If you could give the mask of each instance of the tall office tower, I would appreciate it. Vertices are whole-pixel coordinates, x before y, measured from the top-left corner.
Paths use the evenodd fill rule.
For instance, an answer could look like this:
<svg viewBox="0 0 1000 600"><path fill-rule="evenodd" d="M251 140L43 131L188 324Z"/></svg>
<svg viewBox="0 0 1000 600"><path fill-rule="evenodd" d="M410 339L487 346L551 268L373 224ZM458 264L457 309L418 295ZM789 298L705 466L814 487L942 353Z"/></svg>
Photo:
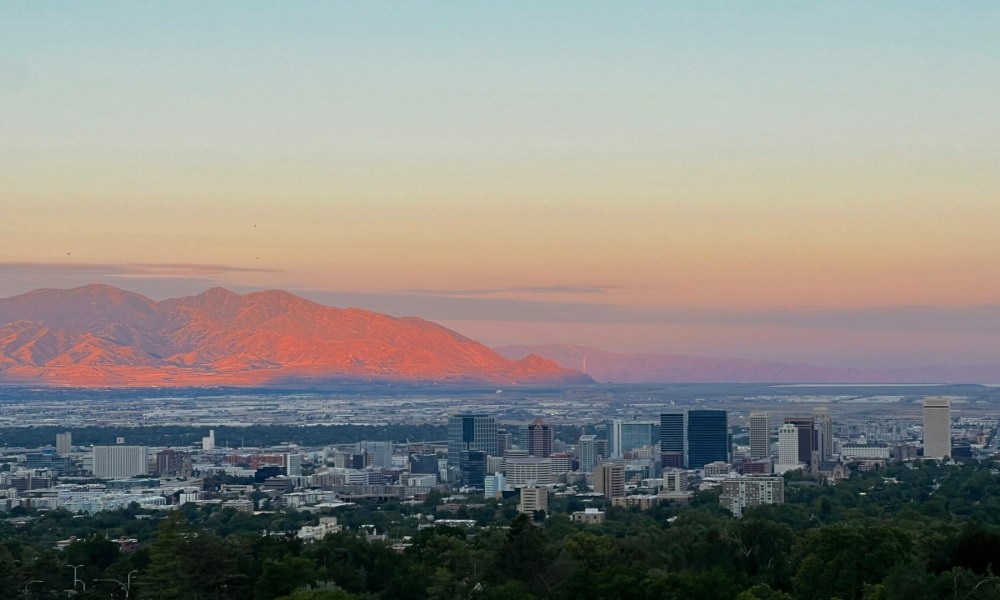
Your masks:
<svg viewBox="0 0 1000 600"><path fill-rule="evenodd" d="M505 452L512 448L513 444L513 437L511 433L501 429L502 430L498 430L497 439L497 449L498 455L503 456Z"/></svg>
<svg viewBox="0 0 1000 600"><path fill-rule="evenodd" d="M210 430L209 435L202 438L202 449L205 451L213 451L215 448L215 439L214 430Z"/></svg>
<svg viewBox="0 0 1000 600"><path fill-rule="evenodd" d="M952 456L951 433L950 400L946 398L924 398L923 405L924 453L924 458L940 459L947 456Z"/></svg>
<svg viewBox="0 0 1000 600"><path fill-rule="evenodd" d="M798 461L806 465L812 464L812 452L817 449L817 434L815 428L815 420L811 417L788 417L783 420L785 424L794 424L798 429L799 440L798 447L799 456Z"/></svg>
<svg viewBox="0 0 1000 600"><path fill-rule="evenodd" d="M612 463L605 463L595 467L592 473L594 488L595 492L603 494L608 499L624 497L625 493L625 474L624 465Z"/></svg>
<svg viewBox="0 0 1000 600"><path fill-rule="evenodd" d="M56 450L57 454L65 456L71 453L72 449L72 432L65 432L56 434Z"/></svg>
<svg viewBox="0 0 1000 600"><path fill-rule="evenodd" d="M609 447L607 439L599 438L595 440L595 445L597 456L597 460L600 461L607 460L610 455L609 451Z"/></svg>
<svg viewBox="0 0 1000 600"><path fill-rule="evenodd" d="M512 487L519 488L532 483L540 485L547 485L553 483L552 470L552 463L550 458L532 457L505 459L507 481Z"/></svg>
<svg viewBox="0 0 1000 600"><path fill-rule="evenodd" d="M486 453L479 450L462 450L459 454L460 458L459 465L459 469L461 473L461 483L465 486L477 488L481 488L484 484L486 473Z"/></svg>
<svg viewBox="0 0 1000 600"><path fill-rule="evenodd" d="M614 459L621 458L628 452L640 448L653 445L658 438L659 424L650 422L614 420L609 424L610 457Z"/></svg>
<svg viewBox="0 0 1000 600"><path fill-rule="evenodd" d="M507 430L512 434L512 446L518 449L527 449L528 431L527 425L512 425L507 427Z"/></svg>
<svg viewBox="0 0 1000 600"><path fill-rule="evenodd" d="M729 437L727 415L725 410L690 410L687 415L687 448L688 460L687 469L701 469L706 464L718 461L729 462Z"/></svg>
<svg viewBox="0 0 1000 600"><path fill-rule="evenodd" d="M295 453L286 453L284 456L284 464L287 476L302 476L302 455Z"/></svg>
<svg viewBox="0 0 1000 600"><path fill-rule="evenodd" d="M392 458L393 452L392 443L387 441L362 441L355 444L355 453L364 453L366 456L366 464L377 467L388 468L392 466Z"/></svg>
<svg viewBox="0 0 1000 600"><path fill-rule="evenodd" d="M618 459L623 457L623 451L621 446L622 426L625 421L616 419L616 420L611 421L608 427L609 450L611 459Z"/></svg>
<svg viewBox="0 0 1000 600"><path fill-rule="evenodd" d="M722 506L730 510L734 517L740 518L747 507L771 504L784 504L784 479L780 477L742 477L723 480L719 501Z"/></svg>
<svg viewBox="0 0 1000 600"><path fill-rule="evenodd" d="M547 457L553 452L554 432L552 426L544 423L541 418L537 418L532 424L528 425L527 444L528 452L530 456L543 457Z"/></svg>
<svg viewBox="0 0 1000 600"><path fill-rule="evenodd" d="M530 485L521 488L518 509L521 514L532 515L539 511L548 512L548 490L546 486Z"/></svg>
<svg viewBox="0 0 1000 600"><path fill-rule="evenodd" d="M825 461L831 460L833 456L833 444L834 438L832 417L828 407L817 407L813 409L813 415L817 436L817 449L820 454L820 460Z"/></svg>
<svg viewBox="0 0 1000 600"><path fill-rule="evenodd" d="M554 453L549 456L551 461L553 474L563 474L573 470L573 458L571 454L567 453Z"/></svg>
<svg viewBox="0 0 1000 600"><path fill-rule="evenodd" d="M685 468L685 413L677 413L665 413L660 415L660 442L661 464L662 468Z"/></svg>
<svg viewBox="0 0 1000 600"><path fill-rule="evenodd" d="M192 470L192 464L190 455L186 452L182 452L169 449L165 449L156 454L157 473L162 476L190 477Z"/></svg>
<svg viewBox="0 0 1000 600"><path fill-rule="evenodd" d="M500 457L488 456L486 462L486 473L505 473L505 466L506 457Z"/></svg>
<svg viewBox="0 0 1000 600"><path fill-rule="evenodd" d="M686 471L682 469L672 468L666 469L662 474L663 482L662 491L671 492L686 492L689 488L689 479Z"/></svg>
<svg viewBox="0 0 1000 600"><path fill-rule="evenodd" d="M778 430L778 464L782 466L789 466L799 464L800 462L799 442L800 444L799 430L794 424L788 423L784 423Z"/></svg>
<svg viewBox="0 0 1000 600"><path fill-rule="evenodd" d="M502 493L506 486L506 479L503 474L497 472L492 475L486 476L484 482L484 494L486 498L497 498L501 497Z"/></svg>
<svg viewBox="0 0 1000 600"><path fill-rule="evenodd" d="M115 479L126 478L146 474L148 469L147 448L142 446L113 445L115 446L94 446L93 465L93 476L103 479Z"/></svg>
<svg viewBox="0 0 1000 600"><path fill-rule="evenodd" d="M579 463L579 469L581 472L588 473L592 472L598 463L598 458L596 444L596 435L581 435L579 439L577 451Z"/></svg>
<svg viewBox="0 0 1000 600"><path fill-rule="evenodd" d="M771 418L769 412L750 412L749 420L750 459L754 459L765 458L771 455L770 444L770 436Z"/></svg>
<svg viewBox="0 0 1000 600"><path fill-rule="evenodd" d="M480 450L489 455L497 455L497 427L494 415L478 414L462 414L449 417L448 426L448 465L453 466L459 466L461 450Z"/></svg>

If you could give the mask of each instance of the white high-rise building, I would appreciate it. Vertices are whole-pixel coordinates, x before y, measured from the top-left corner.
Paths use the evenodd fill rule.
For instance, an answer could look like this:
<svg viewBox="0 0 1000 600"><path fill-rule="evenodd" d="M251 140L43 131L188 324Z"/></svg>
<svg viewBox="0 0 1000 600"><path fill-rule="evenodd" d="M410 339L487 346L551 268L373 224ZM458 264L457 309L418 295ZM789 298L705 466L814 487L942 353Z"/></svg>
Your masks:
<svg viewBox="0 0 1000 600"><path fill-rule="evenodd" d="M519 488L532 483L538 485L547 485L552 483L552 464L550 458L528 457L512 458L506 460L506 473L507 481L513 488Z"/></svg>
<svg viewBox="0 0 1000 600"><path fill-rule="evenodd" d="M682 469L669 468L663 470L663 484L661 490L667 492L687 492L689 488L689 479L686 471Z"/></svg>
<svg viewBox="0 0 1000 600"><path fill-rule="evenodd" d="M72 433L67 431L63 433L58 433L56 436L56 453L63 456L70 454L72 450Z"/></svg>
<svg viewBox="0 0 1000 600"><path fill-rule="evenodd" d="M506 479L503 474L497 472L486 477L484 483L484 493L486 498L499 498L506 485Z"/></svg>
<svg viewBox="0 0 1000 600"><path fill-rule="evenodd" d="M750 455L751 459L765 458L771 455L770 444L770 433L771 421L770 414L766 412L751 412L749 416L749 423Z"/></svg>
<svg viewBox="0 0 1000 600"><path fill-rule="evenodd" d="M940 459L952 455L951 435L950 400L946 398L924 398L923 405L924 451L924 458Z"/></svg>
<svg viewBox="0 0 1000 600"><path fill-rule="evenodd" d="M215 448L215 439L214 430L210 430L209 435L202 438L202 449L205 451L213 451Z"/></svg>
<svg viewBox="0 0 1000 600"><path fill-rule="evenodd" d="M579 439L577 452L579 461L579 471L586 473L591 473L597 464L596 435L581 435Z"/></svg>
<svg viewBox="0 0 1000 600"><path fill-rule="evenodd" d="M612 458L622 458L622 432L623 420L613 420L611 424L610 433L610 450Z"/></svg>
<svg viewBox="0 0 1000 600"><path fill-rule="evenodd" d="M289 476L302 476L302 455L295 453L289 453L285 455L286 474Z"/></svg>
<svg viewBox="0 0 1000 600"><path fill-rule="evenodd" d="M790 470L796 468L801 464L799 460L799 440L798 429L794 424L788 423L784 423L778 430L778 471Z"/></svg>
<svg viewBox="0 0 1000 600"><path fill-rule="evenodd" d="M115 446L94 446L93 471L94 476L103 479L116 479L127 478L148 473L147 447L142 446L113 445Z"/></svg>
<svg viewBox="0 0 1000 600"><path fill-rule="evenodd" d="M731 511L735 517L740 518L747 507L771 504L784 504L784 480L780 477L741 477L728 479L722 481L722 492L719 499L720 504Z"/></svg>

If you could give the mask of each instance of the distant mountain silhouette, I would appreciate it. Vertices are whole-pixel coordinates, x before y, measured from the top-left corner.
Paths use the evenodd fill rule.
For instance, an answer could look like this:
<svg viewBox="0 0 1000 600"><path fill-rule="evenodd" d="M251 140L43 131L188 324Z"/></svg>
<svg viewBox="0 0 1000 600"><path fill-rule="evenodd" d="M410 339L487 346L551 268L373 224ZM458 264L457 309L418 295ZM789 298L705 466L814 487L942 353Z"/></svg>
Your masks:
<svg viewBox="0 0 1000 600"><path fill-rule="evenodd" d="M568 345L543 345L535 346L514 345L497 348L499 353L515 361L531 354L550 359L567 368L582 369L585 358L587 374L599 382L634 383L927 383L1000 383L1000 366L929 367L900 369L862 369L828 368L799 363L743 359L730 359L655 353L614 353L584 346Z"/></svg>
<svg viewBox="0 0 1000 600"><path fill-rule="evenodd" d="M511 361L487 347L439 325L415 317L398 318L354 308L340 309L321 305L284 291L264 291L241 295L216 287L196 296L157 301L107 285L94 284L72 289L42 289L0 300L0 381L92 386L262 385L307 380L479 381L499 384L589 382L590 378L534 355Z"/></svg>

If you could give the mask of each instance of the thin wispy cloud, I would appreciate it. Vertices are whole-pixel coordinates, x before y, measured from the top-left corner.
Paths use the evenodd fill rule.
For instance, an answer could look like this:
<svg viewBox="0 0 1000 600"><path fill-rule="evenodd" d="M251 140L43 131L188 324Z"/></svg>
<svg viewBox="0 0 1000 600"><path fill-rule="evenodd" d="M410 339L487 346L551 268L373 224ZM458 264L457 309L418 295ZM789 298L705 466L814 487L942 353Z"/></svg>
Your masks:
<svg viewBox="0 0 1000 600"><path fill-rule="evenodd" d="M685 307L645 308L598 302L470 297L452 294L439 295L404 293L367 293L344 291L312 291L301 292L314 300L339 307L353 306L399 315L411 315L435 320L617 324L694 325L714 327L767 327L791 329L822 329L856 331L1000 332L1000 305L957 307L925 306L884 306L861 308L794 307L784 309L716 309Z"/></svg>
<svg viewBox="0 0 1000 600"><path fill-rule="evenodd" d="M0 296L10 296L38 288L75 287L96 282L119 286L158 299L198 293L207 288L219 285L234 287L229 279L236 275L254 273L277 274L278 270L262 268L251 268L211 263L145 263L123 264L51 262L7 261L0 263Z"/></svg>
<svg viewBox="0 0 1000 600"><path fill-rule="evenodd" d="M514 286L487 288L445 289L401 289L399 293L435 296L467 297L472 296L491 296L513 294L552 295L560 294L571 295L598 295L613 291L633 288L627 288L620 286L596 284L564 284L560 285Z"/></svg>
<svg viewBox="0 0 1000 600"><path fill-rule="evenodd" d="M188 263L138 263L136 264L124 265L128 268L139 270L147 270L153 272L175 272L209 274L212 273L276 273L281 271L277 269L246 267L216 264Z"/></svg>
<svg viewBox="0 0 1000 600"><path fill-rule="evenodd" d="M145 263L123 264L54 262L8 261L0 263L0 275L25 275L60 276L97 273L113 276L133 275L138 276L165 273L182 273L188 275L203 275L250 272L263 273L279 272L275 269L244 267L206 263Z"/></svg>

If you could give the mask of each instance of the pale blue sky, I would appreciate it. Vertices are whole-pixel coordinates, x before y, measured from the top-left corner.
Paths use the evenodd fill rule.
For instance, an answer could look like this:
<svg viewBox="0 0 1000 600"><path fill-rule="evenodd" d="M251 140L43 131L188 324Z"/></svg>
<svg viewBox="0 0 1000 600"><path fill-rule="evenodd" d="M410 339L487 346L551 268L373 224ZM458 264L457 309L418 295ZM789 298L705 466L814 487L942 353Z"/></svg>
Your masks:
<svg viewBox="0 0 1000 600"><path fill-rule="evenodd" d="M213 282L244 289L275 287L309 291L325 298L367 299L399 313L412 306L431 318L461 320L462 332L492 342L583 342L615 348L728 354L754 352L762 338L793 340L767 347L767 358L809 358L848 365L859 345L887 349L864 362L892 363L899 352L920 350L920 360L976 361L993 338L971 340L968 324L1000 296L1000 34L1000 4L993 2L611 2L335 3L325 2L5 2L0 5L0 243L0 294L73 284L94 276L149 293ZM869 343L870 316L897 306L926 306L939 324L920 341ZM844 314L821 322L853 335L845 342L800 333L805 306ZM545 333L531 318L563 309L563 302L579 306L579 321ZM663 315L700 315L682 335L660 328ZM638 330L608 329L623 316L655 315ZM725 340L736 324L757 328L743 348Z"/></svg>

